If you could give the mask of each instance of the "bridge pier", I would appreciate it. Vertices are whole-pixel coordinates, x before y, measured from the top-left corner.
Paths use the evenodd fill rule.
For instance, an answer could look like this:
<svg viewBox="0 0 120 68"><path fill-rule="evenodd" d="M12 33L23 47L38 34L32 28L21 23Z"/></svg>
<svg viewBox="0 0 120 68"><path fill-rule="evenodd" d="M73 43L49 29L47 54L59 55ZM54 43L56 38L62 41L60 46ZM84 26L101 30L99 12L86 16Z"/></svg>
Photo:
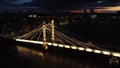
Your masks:
<svg viewBox="0 0 120 68"><path fill-rule="evenodd" d="M47 42L43 42L45 43L42 45L44 45L44 49L47 50L48 48Z"/></svg>
<svg viewBox="0 0 120 68"><path fill-rule="evenodd" d="M109 63L112 64L119 64L119 59L118 61L117 57L113 56L110 56Z"/></svg>

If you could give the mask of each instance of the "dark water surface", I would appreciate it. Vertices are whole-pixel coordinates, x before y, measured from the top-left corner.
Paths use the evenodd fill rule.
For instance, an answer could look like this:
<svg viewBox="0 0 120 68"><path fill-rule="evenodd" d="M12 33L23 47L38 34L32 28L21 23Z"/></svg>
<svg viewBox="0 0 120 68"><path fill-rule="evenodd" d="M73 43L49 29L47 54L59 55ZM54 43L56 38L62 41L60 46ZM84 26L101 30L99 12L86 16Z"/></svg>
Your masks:
<svg viewBox="0 0 120 68"><path fill-rule="evenodd" d="M79 52L74 50L70 50L55 48L51 48L47 51L44 51L43 49L28 47L24 47L24 45L22 46L19 44L14 43L16 44L11 43L11 41L9 42L5 42L1 41L0 48L0 68L120 68L120 66L118 65L113 65L109 64L108 56L98 55L93 54L84 52Z"/></svg>

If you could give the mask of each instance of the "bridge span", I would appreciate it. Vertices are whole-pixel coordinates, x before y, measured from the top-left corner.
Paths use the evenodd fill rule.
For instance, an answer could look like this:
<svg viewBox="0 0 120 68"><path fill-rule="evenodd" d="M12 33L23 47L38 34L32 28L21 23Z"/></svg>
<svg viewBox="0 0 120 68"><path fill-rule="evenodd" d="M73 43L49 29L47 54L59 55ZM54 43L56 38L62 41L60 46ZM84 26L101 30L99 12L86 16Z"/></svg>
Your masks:
<svg viewBox="0 0 120 68"><path fill-rule="evenodd" d="M101 54L110 56L115 57L111 59L114 60L118 63L119 61L115 58L118 57L119 59L120 55L120 52L117 52L106 49L99 47L94 44L90 42L88 43L80 41L72 37L68 36L61 32L57 30L58 28L58 27L54 25L54 20L52 20L51 23L46 24L44 21L42 25L40 25L31 31L23 35L18 37L19 38L15 38L16 41L30 43L43 45L45 49L48 49L48 46L52 46L57 47L70 49L82 51L91 52L98 54Z"/></svg>

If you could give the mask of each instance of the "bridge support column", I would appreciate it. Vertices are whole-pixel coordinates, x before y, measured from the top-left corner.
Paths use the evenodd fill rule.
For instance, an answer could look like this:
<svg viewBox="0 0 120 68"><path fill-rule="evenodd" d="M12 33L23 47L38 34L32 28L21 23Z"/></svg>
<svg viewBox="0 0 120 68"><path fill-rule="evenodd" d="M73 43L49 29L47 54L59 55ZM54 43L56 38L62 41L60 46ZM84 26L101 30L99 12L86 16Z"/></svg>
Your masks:
<svg viewBox="0 0 120 68"><path fill-rule="evenodd" d="M55 37L54 32L55 34L54 27L54 20L52 20L51 23L52 35L52 40L54 43Z"/></svg>
<svg viewBox="0 0 120 68"><path fill-rule="evenodd" d="M43 44L46 51L48 48L46 40L46 28L45 21L43 27L42 25L43 29L43 38L44 44Z"/></svg>
<svg viewBox="0 0 120 68"><path fill-rule="evenodd" d="M111 64L115 64L113 63L118 64L119 63L119 59L118 61L117 57L111 56L109 62Z"/></svg>

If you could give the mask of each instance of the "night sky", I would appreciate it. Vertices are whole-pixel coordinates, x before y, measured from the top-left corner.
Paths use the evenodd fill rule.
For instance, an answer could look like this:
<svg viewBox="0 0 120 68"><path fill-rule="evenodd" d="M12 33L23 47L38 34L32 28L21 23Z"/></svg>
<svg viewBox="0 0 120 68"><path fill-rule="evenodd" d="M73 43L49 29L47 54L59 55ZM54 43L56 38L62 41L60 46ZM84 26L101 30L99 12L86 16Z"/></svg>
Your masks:
<svg viewBox="0 0 120 68"><path fill-rule="evenodd" d="M85 7L85 4L87 4L87 7L90 8L97 8L98 10L98 7L100 12L100 10L103 11L119 11L120 9L120 0L0 0L0 7L8 8L9 7L41 7L49 9L81 9Z"/></svg>

